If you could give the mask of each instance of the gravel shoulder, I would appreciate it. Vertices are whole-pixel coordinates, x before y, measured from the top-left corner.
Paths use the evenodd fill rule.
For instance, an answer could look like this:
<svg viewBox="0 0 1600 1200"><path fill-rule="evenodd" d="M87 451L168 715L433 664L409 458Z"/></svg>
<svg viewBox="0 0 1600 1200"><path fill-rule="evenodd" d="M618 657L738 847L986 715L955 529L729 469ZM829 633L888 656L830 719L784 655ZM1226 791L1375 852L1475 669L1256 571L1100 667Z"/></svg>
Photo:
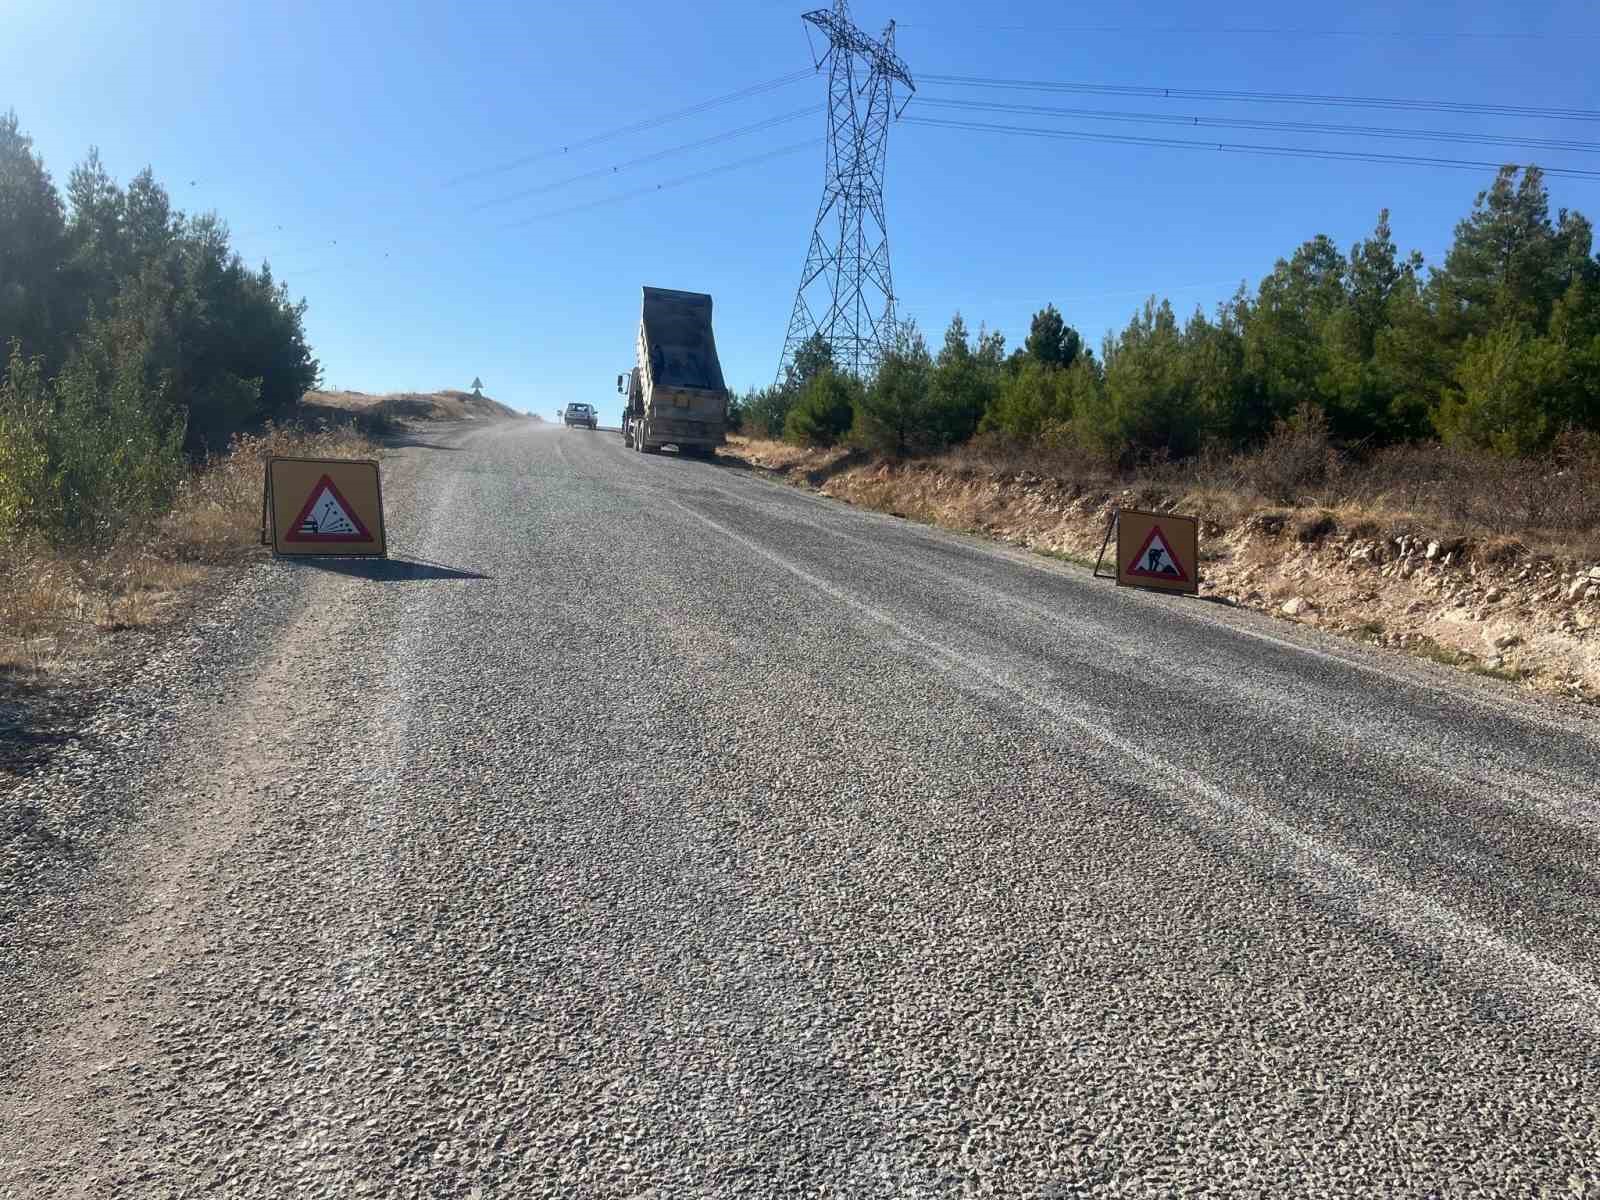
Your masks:
<svg viewBox="0 0 1600 1200"><path fill-rule="evenodd" d="M107 813L105 843L5 930L0 966L8 987L0 1062L0 1195L1038 1195L1523 1195L1600 1189L1600 742L1591 723L1468 679L1234 609L1115 590L1075 567L842 505L723 466L627 453L615 437L524 426L414 446L384 467L394 550L416 567L261 565L85 745L30 781L37 803Z"/></svg>

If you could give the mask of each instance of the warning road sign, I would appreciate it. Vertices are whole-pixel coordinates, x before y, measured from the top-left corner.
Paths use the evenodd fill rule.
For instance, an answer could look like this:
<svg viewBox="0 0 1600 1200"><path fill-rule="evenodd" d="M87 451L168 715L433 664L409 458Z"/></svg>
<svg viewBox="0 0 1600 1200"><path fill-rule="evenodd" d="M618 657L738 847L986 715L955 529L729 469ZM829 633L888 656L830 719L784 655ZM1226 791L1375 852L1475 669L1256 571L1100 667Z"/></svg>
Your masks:
<svg viewBox="0 0 1600 1200"><path fill-rule="evenodd" d="M358 516L354 516L351 509L328 474L324 473L284 539L290 542L371 542L372 536Z"/></svg>
<svg viewBox="0 0 1600 1200"><path fill-rule="evenodd" d="M1198 520L1192 517L1119 509L1115 517L1117 546L1116 581L1118 585L1144 587L1197 595L1199 589Z"/></svg>
<svg viewBox="0 0 1600 1200"><path fill-rule="evenodd" d="M263 509L263 542L270 540L276 553L286 555L386 555L378 462L367 460L317 460L273 457L268 460Z"/></svg>
<svg viewBox="0 0 1600 1200"><path fill-rule="evenodd" d="M1152 528L1141 547L1125 570L1125 574L1131 577L1140 577L1187 582L1188 576L1158 527Z"/></svg>

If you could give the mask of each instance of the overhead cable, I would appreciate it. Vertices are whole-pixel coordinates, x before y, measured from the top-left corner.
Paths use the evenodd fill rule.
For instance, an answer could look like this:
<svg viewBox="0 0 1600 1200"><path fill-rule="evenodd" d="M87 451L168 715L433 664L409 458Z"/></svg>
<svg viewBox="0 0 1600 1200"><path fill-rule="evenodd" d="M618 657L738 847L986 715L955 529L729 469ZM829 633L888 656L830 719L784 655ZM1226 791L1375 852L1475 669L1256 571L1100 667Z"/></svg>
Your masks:
<svg viewBox="0 0 1600 1200"><path fill-rule="evenodd" d="M1007 32L1149 36L1254 36L1413 40L1482 40L1587 41L1600 40L1600 33L1571 32L1547 33L1525 32L1486 32L1431 30L1386 31L1233 26L1146 27L1099 25L1069 25L926 23L913 21L897 23L897 30L936 30L946 32Z"/></svg>
<svg viewBox="0 0 1600 1200"><path fill-rule="evenodd" d="M547 158L561 155L630 134L648 130L731 103L780 88L815 75L814 68L804 68L680 109L527 155L493 166L465 173L445 181L446 187L507 172Z"/></svg>
<svg viewBox="0 0 1600 1200"><path fill-rule="evenodd" d="M1600 154L1600 142L1435 130L1408 129L1387 127L1154 113L1141 113L991 102L919 95L912 102L915 110L929 105L968 110L1065 117L1103 121L1256 130L1300 132L1406 140L1457 142L1467 144L1496 145Z"/></svg>
<svg viewBox="0 0 1600 1200"><path fill-rule="evenodd" d="M815 148L823 144L824 138L814 138L704 170L684 175L649 186L546 212L500 226L503 230L519 228L541 221L602 206L621 202L748 166L802 150Z"/></svg>
<svg viewBox="0 0 1600 1200"><path fill-rule="evenodd" d="M993 89L1132 96L1160 99L1180 99L1386 109L1569 120L1600 121L1600 110L1546 106L1508 105L1455 101L1186 88L1055 81L1043 81L957 75L920 75L922 83Z"/></svg>
<svg viewBox="0 0 1600 1200"><path fill-rule="evenodd" d="M907 116L901 123L982 132L1055 139L1087 140L1108 143L1277 156L1300 157L1339 161L1353 161L1392 165L1408 165L1477 170L1499 170L1505 163L1417 155L1401 155L1300 147L1202 141L1100 133L1085 131L1035 128ZM1586 179L1600 179L1600 170L1540 166L1540 170L1547 175Z"/></svg>
<svg viewBox="0 0 1600 1200"><path fill-rule="evenodd" d="M633 167L657 161L678 154L727 141L737 137L764 130L805 117L820 115L824 110L822 106L813 105L692 142L638 157L610 166L602 167L506 195L490 199L470 207L467 211L474 212L555 190L571 184L599 177L612 175Z"/></svg>

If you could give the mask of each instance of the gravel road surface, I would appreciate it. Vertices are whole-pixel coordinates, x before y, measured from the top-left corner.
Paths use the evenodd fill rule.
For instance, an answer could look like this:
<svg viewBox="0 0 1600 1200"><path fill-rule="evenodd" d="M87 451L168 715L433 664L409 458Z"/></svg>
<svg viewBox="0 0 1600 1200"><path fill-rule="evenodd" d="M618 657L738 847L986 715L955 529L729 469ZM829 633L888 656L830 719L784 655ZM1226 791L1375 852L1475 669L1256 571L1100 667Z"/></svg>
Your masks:
<svg viewBox="0 0 1600 1200"><path fill-rule="evenodd" d="M8 795L0 897L0 1196L743 1196L1600 1196L1600 737L1593 722L1478 681L1211 603L1119 590L1076 567L842 506L731 466L626 452L616 434L509 424L414 439L384 467L392 552L408 563L259 563L101 706L87 730Z"/></svg>

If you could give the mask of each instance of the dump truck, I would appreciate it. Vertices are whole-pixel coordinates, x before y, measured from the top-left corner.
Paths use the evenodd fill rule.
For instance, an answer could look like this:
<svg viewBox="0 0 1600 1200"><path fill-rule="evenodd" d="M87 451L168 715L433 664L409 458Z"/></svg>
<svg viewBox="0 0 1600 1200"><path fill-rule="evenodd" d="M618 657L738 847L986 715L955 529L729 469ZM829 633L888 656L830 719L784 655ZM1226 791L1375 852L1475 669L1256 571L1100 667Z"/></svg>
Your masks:
<svg viewBox="0 0 1600 1200"><path fill-rule="evenodd" d="M725 441L729 398L717 354L712 327L712 297L707 294L647 287L643 287L641 319L636 344L636 366L616 379L618 392L626 397L622 428L625 445L647 454L672 445L684 456L706 455Z"/></svg>

